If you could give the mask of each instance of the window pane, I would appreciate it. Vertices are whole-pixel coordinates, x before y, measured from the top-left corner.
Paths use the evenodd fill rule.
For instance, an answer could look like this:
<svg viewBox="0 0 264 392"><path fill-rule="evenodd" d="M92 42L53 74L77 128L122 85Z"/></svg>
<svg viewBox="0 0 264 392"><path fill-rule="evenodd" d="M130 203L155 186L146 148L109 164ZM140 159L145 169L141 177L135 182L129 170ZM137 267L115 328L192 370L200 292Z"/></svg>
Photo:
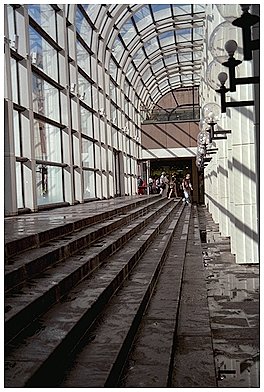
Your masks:
<svg viewBox="0 0 264 392"><path fill-rule="evenodd" d="M126 45L128 45L137 34L135 29L132 23L131 19L124 23L120 30L120 34Z"/></svg>
<svg viewBox="0 0 264 392"><path fill-rule="evenodd" d="M80 74L78 74L78 84L79 96L80 100L84 101L87 105L91 106L91 92L92 88L91 83Z"/></svg>
<svg viewBox="0 0 264 392"><path fill-rule="evenodd" d="M46 4L28 4L28 12L31 17L52 37L55 41L57 41L56 32L56 20L55 11L50 5Z"/></svg>
<svg viewBox="0 0 264 392"><path fill-rule="evenodd" d="M80 34L87 44L89 46L91 45L92 29L88 22L87 21L84 17L79 8L77 8L76 15L76 20L75 18L76 24L76 29L79 34Z"/></svg>
<svg viewBox="0 0 264 392"><path fill-rule="evenodd" d="M79 67L83 69L86 73L87 75L91 76L91 70L90 55L84 47L78 42L77 43L76 47L77 49L77 63Z"/></svg>
<svg viewBox="0 0 264 392"><path fill-rule="evenodd" d="M46 40L31 27L29 27L30 50L31 60L34 65L40 68L49 76L58 82L58 69L57 62L58 64L57 52Z"/></svg>
<svg viewBox="0 0 264 392"><path fill-rule="evenodd" d="M82 139L82 165L86 167L94 168L94 151L93 142L90 141L85 139Z"/></svg>
<svg viewBox="0 0 264 392"><path fill-rule="evenodd" d="M32 74L33 101L33 110L38 113L43 115L55 121L60 122L59 107L59 91L54 87L50 84L38 76Z"/></svg>
<svg viewBox="0 0 264 392"><path fill-rule="evenodd" d="M95 185L94 176L94 172L85 170L83 171L84 185L84 199L92 198L95 197Z"/></svg>
<svg viewBox="0 0 264 392"><path fill-rule="evenodd" d="M166 4L156 4L158 5L152 4L151 7L154 13L154 18L156 21L167 18L171 17L171 10L170 5Z"/></svg>
<svg viewBox="0 0 264 392"><path fill-rule="evenodd" d="M93 137L93 126L92 117L93 117L92 113L81 106L80 108L81 120L81 132L86 135L92 137Z"/></svg>
<svg viewBox="0 0 264 392"><path fill-rule="evenodd" d="M18 112L14 110L13 113L13 118L14 136L15 154L15 156L21 156L20 136L20 129L19 118L19 114Z"/></svg>
<svg viewBox="0 0 264 392"><path fill-rule="evenodd" d="M17 203L17 207L20 208L24 208L23 194L22 189L22 180L21 169L22 163L18 162L16 162L16 179Z"/></svg>
<svg viewBox="0 0 264 392"><path fill-rule="evenodd" d="M36 120L34 123L35 143L35 158L52 162L57 162L61 163L61 133L60 129L49 124L44 123Z"/></svg>
<svg viewBox="0 0 264 392"><path fill-rule="evenodd" d="M62 168L53 166L37 165L36 170L36 176L37 198L37 204L40 205L59 202L63 202L62 175Z"/></svg>
<svg viewBox="0 0 264 392"><path fill-rule="evenodd" d="M12 94L13 102L18 103L19 103L18 88L17 63L15 59L11 58L10 60L11 64L11 76L12 90Z"/></svg>

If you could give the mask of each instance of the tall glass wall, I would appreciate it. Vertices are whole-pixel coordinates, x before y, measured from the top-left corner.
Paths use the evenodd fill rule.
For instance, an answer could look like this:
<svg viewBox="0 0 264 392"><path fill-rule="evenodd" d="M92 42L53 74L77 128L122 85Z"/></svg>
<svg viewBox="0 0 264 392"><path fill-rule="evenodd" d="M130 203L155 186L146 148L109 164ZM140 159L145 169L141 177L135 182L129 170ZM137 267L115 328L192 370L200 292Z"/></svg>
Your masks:
<svg viewBox="0 0 264 392"><path fill-rule="evenodd" d="M72 204L96 198L109 198L121 193L117 182L122 182L122 194L136 194L136 164L139 154L140 117L139 112L139 98L129 92L129 84L120 85L116 80L122 74L114 58L109 62L105 61L107 45L107 41L99 32L108 21L107 12L110 6L102 5L60 5L36 4L18 5L5 5L5 82L6 116L8 123L5 151L6 155L5 161L12 172L12 176L6 180L6 191L11 198L6 204L6 214L16 214L18 209L25 208L37 211L39 207L56 203L65 203ZM119 157L117 169L115 155L118 151ZM116 172L120 177L117 181Z"/></svg>

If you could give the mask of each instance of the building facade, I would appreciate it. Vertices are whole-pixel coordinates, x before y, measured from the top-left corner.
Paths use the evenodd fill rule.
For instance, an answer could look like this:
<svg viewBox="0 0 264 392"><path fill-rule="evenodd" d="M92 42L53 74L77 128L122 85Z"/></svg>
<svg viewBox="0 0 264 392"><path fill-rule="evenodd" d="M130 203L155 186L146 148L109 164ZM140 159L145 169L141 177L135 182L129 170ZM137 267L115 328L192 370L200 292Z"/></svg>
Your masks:
<svg viewBox="0 0 264 392"><path fill-rule="evenodd" d="M11 216L26 212L36 212L45 208L86 202L90 200L137 194L137 176L143 172L146 182L156 163L161 167L182 167L191 172L194 185L194 201L200 202L200 175L195 164L197 146L196 139L200 130L203 107L210 102L220 104L220 97L208 82L208 70L213 60L211 37L217 27L227 22L220 6L191 4L187 5L165 4L138 5L64 4L14 4L4 6L5 50L4 100L5 104L5 216ZM221 234L231 237L231 246L238 263L259 263L258 139L259 129L259 99L256 84L237 86L236 92L228 94L227 101L254 100L254 106L230 107L217 123L220 128L231 130L226 139L214 141L217 152L204 170L205 202L215 221L219 223ZM240 78L259 74L257 50L252 61L243 61L239 68ZM239 35L241 31L237 28L234 34L241 50ZM253 5L252 12L259 14L258 5ZM254 26L253 34L258 35L258 27Z"/></svg>

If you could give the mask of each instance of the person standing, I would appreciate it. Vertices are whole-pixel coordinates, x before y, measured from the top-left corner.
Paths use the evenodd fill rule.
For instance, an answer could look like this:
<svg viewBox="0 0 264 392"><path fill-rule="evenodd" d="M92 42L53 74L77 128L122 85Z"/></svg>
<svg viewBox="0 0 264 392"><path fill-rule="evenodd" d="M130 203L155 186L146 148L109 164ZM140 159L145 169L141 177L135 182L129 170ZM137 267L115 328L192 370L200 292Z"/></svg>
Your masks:
<svg viewBox="0 0 264 392"><path fill-rule="evenodd" d="M182 185L184 196L185 204L188 205L191 203L191 191L193 190L192 185L190 179L190 174L186 174L185 178L183 180Z"/></svg>
<svg viewBox="0 0 264 392"><path fill-rule="evenodd" d="M165 172L162 172L160 179L160 194L162 197L167 196L168 190L168 185L169 181L167 177Z"/></svg>

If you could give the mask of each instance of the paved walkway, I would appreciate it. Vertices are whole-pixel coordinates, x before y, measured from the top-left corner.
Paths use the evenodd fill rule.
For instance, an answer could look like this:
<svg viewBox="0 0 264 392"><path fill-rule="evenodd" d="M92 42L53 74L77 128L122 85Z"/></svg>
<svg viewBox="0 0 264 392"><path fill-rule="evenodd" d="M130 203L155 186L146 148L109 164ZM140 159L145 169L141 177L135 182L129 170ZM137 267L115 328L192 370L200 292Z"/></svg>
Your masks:
<svg viewBox="0 0 264 392"><path fill-rule="evenodd" d="M198 208L201 225L206 229L206 241L202 245L204 256L204 267L206 271L206 280L213 346L218 383L218 387L241 388L256 388L260 386L259 363L260 334L259 323L259 265L235 264L235 256L231 254L229 239L221 236L210 215L203 206Z"/></svg>

